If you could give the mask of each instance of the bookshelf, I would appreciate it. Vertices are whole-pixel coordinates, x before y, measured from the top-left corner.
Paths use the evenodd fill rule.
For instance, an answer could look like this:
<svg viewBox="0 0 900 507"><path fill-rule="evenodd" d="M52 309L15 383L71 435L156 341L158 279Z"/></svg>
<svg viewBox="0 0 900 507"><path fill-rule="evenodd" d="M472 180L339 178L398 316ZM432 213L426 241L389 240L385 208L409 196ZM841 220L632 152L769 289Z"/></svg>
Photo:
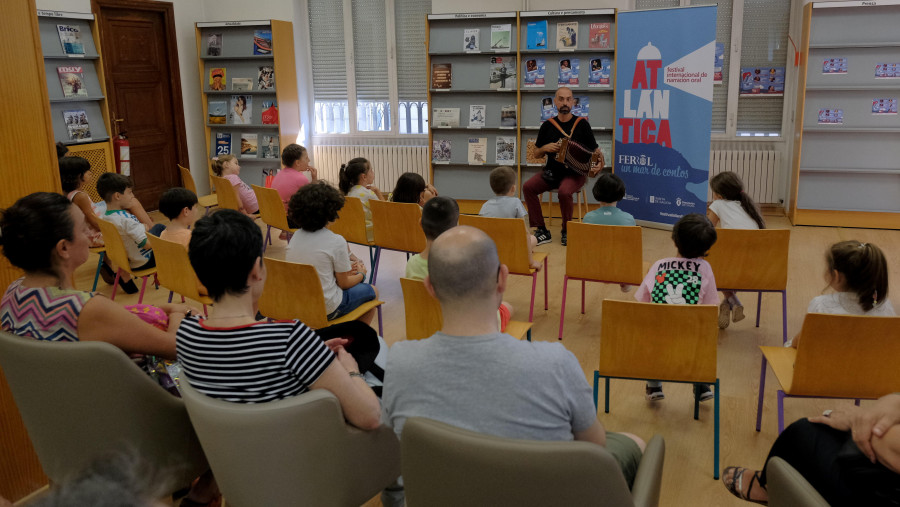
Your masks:
<svg viewBox="0 0 900 507"><path fill-rule="evenodd" d="M228 153L237 157L242 167L241 176L246 183L263 184L266 171L280 169L280 152L284 146L296 142L300 132L297 80L292 22L274 20L250 20L246 21L196 22L196 39L200 70L202 105L208 158ZM223 78L216 82L214 74L224 74Z"/></svg>
<svg viewBox="0 0 900 507"><path fill-rule="evenodd" d="M900 45L896 24L900 17L900 0L880 0L876 2L813 3L805 6L800 79L798 90L798 121L795 127L796 146L794 151L792 181L793 196L789 212L792 223L796 225L814 225L900 229L900 117L897 113L897 102L900 97L900 59L896 56ZM896 73L880 70L883 64L895 64Z"/></svg>

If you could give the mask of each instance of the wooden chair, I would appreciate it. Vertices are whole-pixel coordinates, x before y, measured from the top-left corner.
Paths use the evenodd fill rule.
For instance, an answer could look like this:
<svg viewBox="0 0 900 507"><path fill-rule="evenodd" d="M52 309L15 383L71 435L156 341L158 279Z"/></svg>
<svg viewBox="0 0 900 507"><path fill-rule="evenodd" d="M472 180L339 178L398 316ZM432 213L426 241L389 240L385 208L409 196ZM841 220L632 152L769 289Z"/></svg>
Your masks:
<svg viewBox="0 0 900 507"><path fill-rule="evenodd" d="M268 272L263 292L259 300L259 311L268 318L280 320L298 319L311 328L316 329L339 323L356 320L373 308L377 308L379 336L383 336L381 301L376 299L362 304L348 314L330 321L328 321L322 286L315 268L311 265L290 262L266 257L264 261Z"/></svg>
<svg viewBox="0 0 900 507"><path fill-rule="evenodd" d="M568 243L571 248L566 248L566 273L564 277L562 304L560 315L559 340L563 339L563 331L567 292L567 284L570 279L581 281L581 314L585 313L585 281L633 285L637 286L642 282L644 271L642 257L642 232L639 226L609 226L571 222L568 226Z"/></svg>
<svg viewBox="0 0 900 507"><path fill-rule="evenodd" d="M598 370L594 370L594 400L598 401L600 377L605 378L605 412L609 413L609 390L611 378L637 380L658 380L668 382L714 384L714 479L719 477L720 382L717 376L717 305L672 305L611 300L606 298L603 302L599 363ZM699 418L699 399L695 391L694 420Z"/></svg>
<svg viewBox="0 0 900 507"><path fill-rule="evenodd" d="M770 364L781 389L777 390L778 428L779 434L784 428L783 402L785 397L800 397L854 399L858 405L860 399L876 399L888 392L900 391L900 370L895 362L900 355L900 317L885 317L819 314L806 314L799 337L798 348L760 346L763 355L760 377L756 431L760 431L767 361Z"/></svg>
<svg viewBox="0 0 900 507"><path fill-rule="evenodd" d="M209 296L201 295L199 289L200 283L190 263L187 251L182 244L162 239L148 233L148 238L153 249L157 267L157 275L160 285L170 290L168 302L172 302L173 293L180 293L183 303L185 297L189 298L202 304L205 316L207 312L207 305L213 304L213 300Z"/></svg>
<svg viewBox="0 0 900 507"><path fill-rule="evenodd" d="M428 293L422 280L418 280L407 278L400 278L400 282L404 301L406 320L406 340L418 340L427 338L441 329L443 324L441 308L439 302ZM524 337L531 342L531 333L532 323L511 320L508 324L505 332L520 340Z"/></svg>
<svg viewBox="0 0 900 507"><path fill-rule="evenodd" d="M370 283L374 283L375 265L376 255L378 248L373 241L368 241L365 218L365 211L362 202L359 198L345 196L345 200L344 205L339 212L338 219L328 225L328 228L333 232L343 237L349 243L360 244L369 248L370 268L369 278Z"/></svg>
<svg viewBox="0 0 900 507"><path fill-rule="evenodd" d="M119 280L123 272L128 272L133 278L143 278L138 301L138 305L142 303L148 278L156 274L158 268L154 267L146 269L136 270L131 268L128 256L121 236L115 225L101 218L97 222L104 239L106 254L112 263L117 266L117 271L110 299L114 300L117 292Z"/></svg>
<svg viewBox="0 0 900 507"><path fill-rule="evenodd" d="M266 188L255 185L251 185L258 201L260 217L263 223L267 225L267 231L264 243L263 254L267 245L271 244L271 227L284 231L288 234L288 240L296 232L297 228L291 228L288 224L287 216L283 202L277 190L272 188Z"/></svg>
<svg viewBox="0 0 900 507"><path fill-rule="evenodd" d="M232 186L230 181L223 177L215 176L211 176L217 190L218 207L221 209L231 209L236 211L240 211L242 205L236 189Z"/></svg>
<svg viewBox="0 0 900 507"><path fill-rule="evenodd" d="M209 213L210 208L218 205L218 197L214 194L200 196L197 190L195 182L189 169L180 165L177 165L181 174L182 182L183 187L195 193L198 197L198 203L205 208L205 214Z"/></svg>
<svg viewBox="0 0 900 507"><path fill-rule="evenodd" d="M409 506L498 506L531 505L645 507L656 506L659 502L665 446L662 436L656 435L649 441L639 464L633 485L630 491L618 464L605 448L588 442L568 441L539 441L512 439L478 433L426 418L412 417L405 422L401 442L401 467Z"/></svg>
<svg viewBox="0 0 900 507"><path fill-rule="evenodd" d="M410 253L420 253L425 249L426 241L421 226L421 208L418 204L410 203L398 203L373 199L369 201L372 216L374 244L377 248L375 252L375 262L372 271L372 284L377 280L377 273L380 257L383 250L390 250L406 252L408 258Z"/></svg>
<svg viewBox="0 0 900 507"><path fill-rule="evenodd" d="M467 215L460 215L458 224L471 226L480 229L493 239L496 245L500 261L508 266L510 274L529 276L533 279L530 303L529 322L533 322L534 303L538 277L538 271L531 268L528 259L528 231L523 225L522 219L514 218L495 218ZM543 264L545 303L545 310L549 309L548 284L548 254L534 251L533 260Z"/></svg>
<svg viewBox="0 0 900 507"><path fill-rule="evenodd" d="M762 292L780 292L782 296L783 332L783 343L787 341L787 313L786 296L790 230L767 229L757 230L717 229L717 241L711 249L707 258L715 277L718 290L726 290L758 293L756 327L759 327L762 297Z"/></svg>
<svg viewBox="0 0 900 507"><path fill-rule="evenodd" d="M575 220L582 221L586 212L582 210L582 202L586 211L588 208L587 197L584 185L580 190L573 195L573 204L577 205L578 212L577 216L573 214L573 221ZM558 189L552 189L544 193L546 196L546 203L548 212L547 221L547 226L552 225L553 217L553 194L558 194Z"/></svg>

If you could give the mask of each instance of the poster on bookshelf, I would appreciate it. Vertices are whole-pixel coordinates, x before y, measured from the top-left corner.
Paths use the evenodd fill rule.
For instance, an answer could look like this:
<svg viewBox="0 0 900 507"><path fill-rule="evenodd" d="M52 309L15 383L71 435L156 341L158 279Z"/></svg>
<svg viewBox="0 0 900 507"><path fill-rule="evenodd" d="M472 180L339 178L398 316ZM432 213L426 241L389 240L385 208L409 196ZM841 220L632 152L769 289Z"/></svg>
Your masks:
<svg viewBox="0 0 900 507"><path fill-rule="evenodd" d="M541 156L537 156L536 138L530 138L526 140L526 165L531 166L542 166L546 163L547 159L546 155Z"/></svg>
<svg viewBox="0 0 900 507"><path fill-rule="evenodd" d="M447 139L433 139L432 154L432 161L436 164L449 164L451 159L451 140Z"/></svg>
<svg viewBox="0 0 900 507"><path fill-rule="evenodd" d="M589 28L589 48L596 49L608 49L610 41L610 31L611 25L608 21L603 23L590 23Z"/></svg>
<svg viewBox="0 0 900 507"><path fill-rule="evenodd" d="M496 163L499 165L515 165L515 158L516 140L515 136L497 136L496 141Z"/></svg>
<svg viewBox="0 0 900 507"><path fill-rule="evenodd" d="M504 91L510 90L510 86L515 82L516 74L515 61L510 57L492 56L490 59L491 62L489 70L489 89Z"/></svg>
<svg viewBox="0 0 900 507"><path fill-rule="evenodd" d="M232 124L250 124L252 121L252 96L246 95L231 95L231 111L230 115Z"/></svg>
<svg viewBox="0 0 900 507"><path fill-rule="evenodd" d="M87 97L88 93L84 86L83 66L61 66L57 68L59 81L62 87L63 94L65 98L78 97Z"/></svg>
<svg viewBox="0 0 900 507"><path fill-rule="evenodd" d="M476 28L464 29L464 33L463 48L465 53L480 53L479 39L480 37L480 29Z"/></svg>
<svg viewBox="0 0 900 507"><path fill-rule="evenodd" d="M545 59L541 57L536 58L530 58L525 61L525 71L523 87L528 88L543 88L545 85L545 78L546 68Z"/></svg>
<svg viewBox="0 0 900 507"><path fill-rule="evenodd" d="M554 117L558 115L558 111L555 105L553 96L546 96L541 98L540 106L541 110L540 118L542 122L550 118Z"/></svg>
<svg viewBox="0 0 900 507"><path fill-rule="evenodd" d="M872 115L898 115L898 98L874 98L872 104Z"/></svg>
<svg viewBox="0 0 900 507"><path fill-rule="evenodd" d="M548 24L547 20L528 22L526 26L526 48L529 50L547 50L547 36Z"/></svg>
<svg viewBox="0 0 900 507"><path fill-rule="evenodd" d="M236 78L232 78L232 91L252 91L252 78L238 78L234 77Z"/></svg>
<svg viewBox="0 0 900 507"><path fill-rule="evenodd" d="M487 137L480 137L478 138L468 138L468 164L473 165L482 165L486 163Z"/></svg>
<svg viewBox="0 0 900 507"><path fill-rule="evenodd" d="M577 58L564 58L559 60L558 85L561 86L578 86L579 82L580 60Z"/></svg>
<svg viewBox="0 0 900 507"><path fill-rule="evenodd" d="M829 58L824 60L822 72L824 74L847 74L848 70L848 62L846 57L839 57L837 58Z"/></svg>
<svg viewBox="0 0 900 507"><path fill-rule="evenodd" d="M459 118L460 108L433 108L432 115L434 128L455 128L459 127Z"/></svg>
<svg viewBox="0 0 900 507"><path fill-rule="evenodd" d="M78 110L69 110L63 111L64 122L66 126L68 138L69 141L84 142L91 141L92 139L89 122L85 110L82 109Z"/></svg>
<svg viewBox="0 0 900 507"><path fill-rule="evenodd" d="M600 58L594 58L590 60L590 70L588 84L588 88L607 87L611 87L610 78L611 60L608 58L602 57Z"/></svg>
<svg viewBox="0 0 900 507"><path fill-rule="evenodd" d="M254 133L241 133L240 144L241 142L240 153L241 158L257 158L258 150L258 134Z"/></svg>
<svg viewBox="0 0 900 507"><path fill-rule="evenodd" d="M571 109L571 114L581 117L584 117L586 120L589 119L589 110L590 100L588 96L575 96L573 99L573 105Z"/></svg>
<svg viewBox="0 0 900 507"><path fill-rule="evenodd" d="M210 101L208 108L208 123L217 125L222 124L226 124L226 101Z"/></svg>
<svg viewBox="0 0 900 507"><path fill-rule="evenodd" d="M272 55L272 34L271 30L255 30L253 38L253 55Z"/></svg>
<svg viewBox="0 0 900 507"><path fill-rule="evenodd" d="M486 109L486 105L470 105L469 112L469 119L468 128L484 128L485 124Z"/></svg>
<svg viewBox="0 0 900 507"><path fill-rule="evenodd" d="M274 67L267 65L258 67L258 90L270 90L274 89L275 82L274 73Z"/></svg>
<svg viewBox="0 0 900 507"><path fill-rule="evenodd" d="M578 22L559 22L557 25L557 51L574 51L577 47L577 40Z"/></svg>
<svg viewBox="0 0 900 507"><path fill-rule="evenodd" d="M85 52L81 37L81 32L79 26L64 24L57 24L57 30L64 54L69 57L84 57Z"/></svg>
<svg viewBox="0 0 900 507"><path fill-rule="evenodd" d="M432 65L432 88L439 90L447 90L451 88L452 67L452 63L436 63Z"/></svg>
<svg viewBox="0 0 900 507"><path fill-rule="evenodd" d="M887 79L900 78L900 63L877 63L875 70L875 78L880 79Z"/></svg>
<svg viewBox="0 0 900 507"><path fill-rule="evenodd" d="M209 33L207 37L207 56L221 56L222 51L223 37L223 33Z"/></svg>
<svg viewBox="0 0 900 507"><path fill-rule="evenodd" d="M216 132L215 137L215 156L218 157L218 156L231 154L231 133Z"/></svg>
<svg viewBox="0 0 900 507"><path fill-rule="evenodd" d="M821 125L839 125L843 124L843 109L818 109L817 123Z"/></svg>
<svg viewBox="0 0 900 507"><path fill-rule="evenodd" d="M501 52L509 52L511 45L511 24L497 24L491 26L491 50Z"/></svg>
<svg viewBox="0 0 900 507"><path fill-rule="evenodd" d="M267 125L275 125L279 124L279 115L277 101L273 100L269 100L262 103L263 108L261 116L261 123Z"/></svg>
<svg viewBox="0 0 900 507"><path fill-rule="evenodd" d="M501 128L515 128L517 125L517 105L506 105L501 107L501 111L500 124Z"/></svg>
<svg viewBox="0 0 900 507"><path fill-rule="evenodd" d="M222 91L226 90L226 68L212 68L210 72L209 82L210 90L215 91Z"/></svg>
<svg viewBox="0 0 900 507"><path fill-rule="evenodd" d="M274 135L264 135L261 151L262 151L262 158L271 159L276 159L280 158L278 137Z"/></svg>

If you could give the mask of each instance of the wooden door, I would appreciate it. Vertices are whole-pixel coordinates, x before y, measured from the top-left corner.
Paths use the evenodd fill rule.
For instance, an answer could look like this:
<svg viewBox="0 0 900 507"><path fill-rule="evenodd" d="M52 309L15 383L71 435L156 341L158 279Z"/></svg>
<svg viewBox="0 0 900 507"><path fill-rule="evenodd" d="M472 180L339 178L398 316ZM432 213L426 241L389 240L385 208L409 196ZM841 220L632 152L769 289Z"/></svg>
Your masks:
<svg viewBox="0 0 900 507"><path fill-rule="evenodd" d="M130 143L131 176L135 183L135 193L146 209L157 209L159 195L169 188L180 185L180 176L176 164L187 165L187 151L173 9L172 3L153 0L92 0L92 7L97 18L105 71L111 124L118 122L120 130L126 132Z"/></svg>

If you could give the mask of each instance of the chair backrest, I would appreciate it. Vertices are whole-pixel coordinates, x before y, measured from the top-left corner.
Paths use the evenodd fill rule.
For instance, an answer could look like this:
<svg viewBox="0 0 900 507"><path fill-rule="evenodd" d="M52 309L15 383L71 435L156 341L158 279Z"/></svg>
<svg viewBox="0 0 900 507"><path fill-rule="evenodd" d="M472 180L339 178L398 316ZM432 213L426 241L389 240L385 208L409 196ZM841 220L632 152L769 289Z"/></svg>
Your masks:
<svg viewBox="0 0 900 507"><path fill-rule="evenodd" d="M847 398L877 398L888 392L900 391L900 370L895 361L900 355L900 317L888 317L835 315L811 313L806 315L801 329L790 392L797 395L821 396Z"/></svg>
<svg viewBox="0 0 900 507"><path fill-rule="evenodd" d="M199 196L194 180L191 173L189 169L177 163L181 176L182 182L182 186L190 191L194 192L194 194Z"/></svg>
<svg viewBox="0 0 900 507"><path fill-rule="evenodd" d="M316 390L279 401L253 404L231 403L206 396L193 389L186 380L182 380L183 398L193 424L207 454L218 484L229 504L237 507L263 505L272 507L306 505L339 507L362 504L394 481L400 473L400 456L399 443L392 429L384 426L372 431L361 431L346 425L338 399L327 390Z"/></svg>
<svg viewBox="0 0 900 507"><path fill-rule="evenodd" d="M276 189L263 187L253 184L251 186L257 198L259 209L260 219L266 224L284 231L290 231L294 230L288 224L284 203Z"/></svg>
<svg viewBox="0 0 900 507"><path fill-rule="evenodd" d="M470 215L460 215L459 224L475 227L485 232L495 242L500 262L507 265L511 273L522 274L531 274L530 265L528 258L528 233L521 218L495 218Z"/></svg>
<svg viewBox="0 0 900 507"><path fill-rule="evenodd" d="M568 245L576 248L566 248L566 276L577 278L639 285L643 278L642 229L637 226L618 226L590 224L570 221L567 228L568 236Z"/></svg>
<svg viewBox="0 0 900 507"><path fill-rule="evenodd" d="M106 255L110 261L121 269L130 272L130 261L121 236L115 225L101 217L97 222L100 231L104 239L104 243L106 250Z"/></svg>
<svg viewBox="0 0 900 507"><path fill-rule="evenodd" d="M599 371L601 375L617 377L715 383L716 379L717 343L717 307L713 305L670 305L605 299L603 303L602 312Z"/></svg>
<svg viewBox="0 0 900 507"><path fill-rule="evenodd" d="M211 177L217 191L218 199L218 207L221 209L230 209L239 211L241 207L241 202L236 190L232 185L230 181L223 177L216 176L212 175Z"/></svg>
<svg viewBox="0 0 900 507"><path fill-rule="evenodd" d="M198 288L200 283L190 262L187 251L182 244L162 239L149 233L148 238L154 253L154 257L156 261L157 275L160 284L169 290L196 301L203 302L209 298L200 296Z"/></svg>
<svg viewBox="0 0 900 507"><path fill-rule="evenodd" d="M797 470L778 456L774 456L767 461L767 490L769 498L768 506L773 507L829 507L828 503Z"/></svg>
<svg viewBox="0 0 900 507"><path fill-rule="evenodd" d="M110 452L133 451L155 469L169 469L178 474L179 487L188 484L208 467L182 400L167 392L145 374L118 347L102 342L46 342L0 332L0 363L44 471L53 482L62 482L81 470L94 459Z"/></svg>
<svg viewBox="0 0 900 507"><path fill-rule="evenodd" d="M399 278L403 294L406 320L406 340L418 340L428 338L443 327L442 312L439 302L427 292L423 281L406 278Z"/></svg>
<svg viewBox="0 0 900 507"><path fill-rule="evenodd" d="M744 230L732 229L717 229L717 240L711 249L707 258L712 268L718 289L775 290L785 290L787 285L788 259L789 254L790 230L782 229Z"/></svg>
<svg viewBox="0 0 900 507"><path fill-rule="evenodd" d="M366 230L365 212L360 198L345 196L344 206L339 210L337 219L327 226L333 232L343 237L347 242L352 243L367 245L368 241Z"/></svg>
<svg viewBox="0 0 900 507"><path fill-rule="evenodd" d="M263 292L259 300L259 311L268 318L279 320L297 319L315 330L328 325L323 290L317 272L312 265L296 263L266 257L265 261L267 275Z"/></svg>
<svg viewBox="0 0 900 507"><path fill-rule="evenodd" d="M424 234L421 227L421 207L414 203L399 203L370 199L369 204L372 216L374 243L378 246L388 249L418 253L424 250L426 243Z"/></svg>
<svg viewBox="0 0 900 507"><path fill-rule="evenodd" d="M519 440L486 435L459 428L437 421L414 417L406 421L401 438L402 472L408 506L511 505L622 506L633 505L632 497L618 464L603 447L587 442L562 441L558 442Z"/></svg>

